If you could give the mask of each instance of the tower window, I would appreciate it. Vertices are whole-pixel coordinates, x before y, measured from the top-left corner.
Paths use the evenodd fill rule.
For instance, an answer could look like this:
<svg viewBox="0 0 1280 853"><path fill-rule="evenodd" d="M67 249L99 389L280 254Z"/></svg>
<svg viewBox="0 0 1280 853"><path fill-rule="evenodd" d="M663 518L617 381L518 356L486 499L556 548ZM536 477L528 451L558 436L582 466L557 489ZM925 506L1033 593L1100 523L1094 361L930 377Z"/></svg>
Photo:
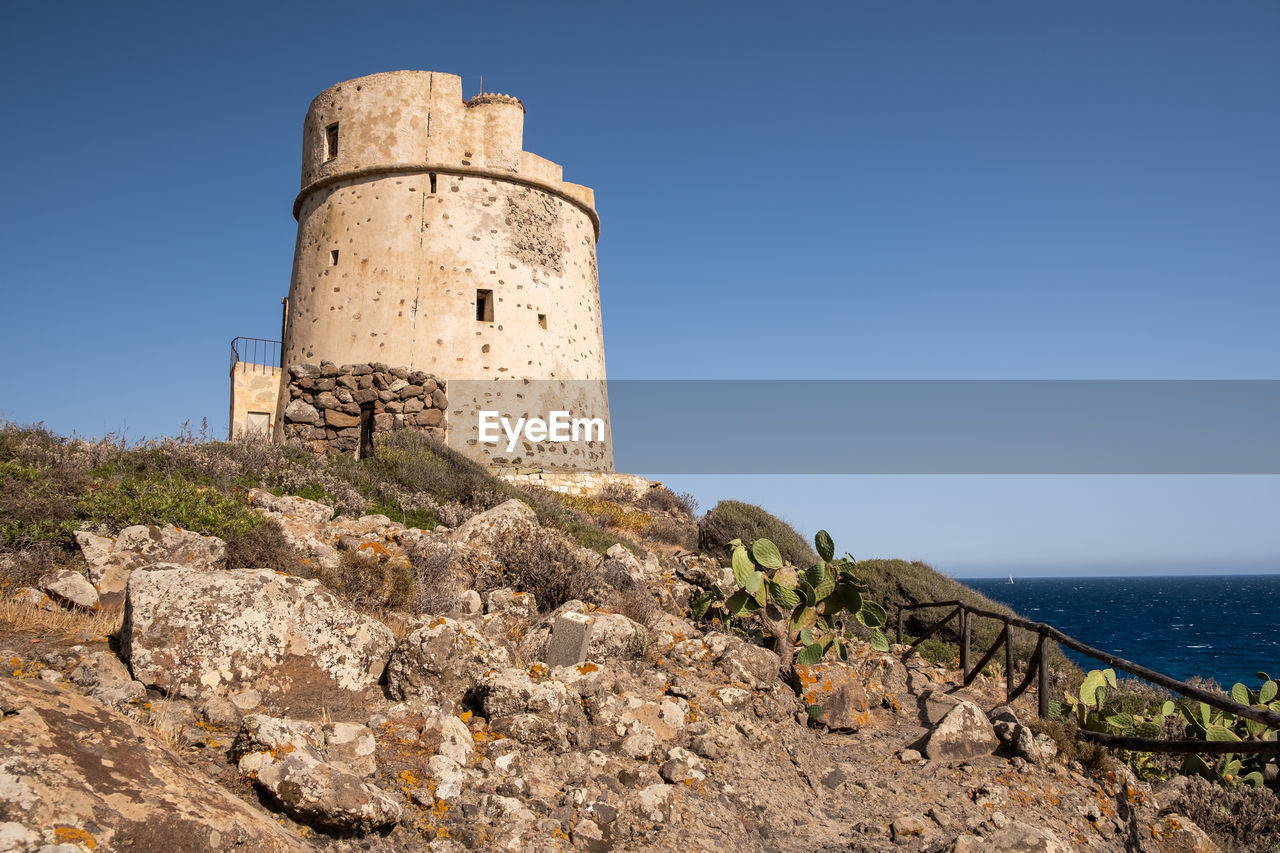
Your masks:
<svg viewBox="0 0 1280 853"><path fill-rule="evenodd" d="M476 317L477 321L488 322L494 322L493 291L486 289L479 289L476 295Z"/></svg>
<svg viewBox="0 0 1280 853"><path fill-rule="evenodd" d="M434 195L437 191L437 174L433 172L429 173L430 187L430 192Z"/></svg>
<svg viewBox="0 0 1280 853"><path fill-rule="evenodd" d="M542 329L547 329L547 314L538 314L537 317L538 322L538 326Z"/></svg>
<svg viewBox="0 0 1280 853"><path fill-rule="evenodd" d="M339 250L335 249L330 251L330 266L336 266L338 263L339 254Z"/></svg>
<svg viewBox="0 0 1280 853"><path fill-rule="evenodd" d="M339 124L335 122L325 128L325 146L326 160L334 159L338 155L339 135Z"/></svg>

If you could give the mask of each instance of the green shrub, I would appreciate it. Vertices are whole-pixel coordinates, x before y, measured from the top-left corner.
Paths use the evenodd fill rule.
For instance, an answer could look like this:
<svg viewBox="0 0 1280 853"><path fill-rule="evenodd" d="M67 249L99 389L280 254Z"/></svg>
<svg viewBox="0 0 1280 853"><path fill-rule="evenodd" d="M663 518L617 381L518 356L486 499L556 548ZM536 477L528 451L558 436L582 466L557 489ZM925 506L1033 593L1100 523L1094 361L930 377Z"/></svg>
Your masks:
<svg viewBox="0 0 1280 853"><path fill-rule="evenodd" d="M699 523L699 549L723 559L731 542L738 540L749 542L759 539L768 539L776 545L786 561L800 568L807 568L819 562L818 556L800 534L787 524L758 506L731 500L722 500L708 512Z"/></svg>
<svg viewBox="0 0 1280 853"><path fill-rule="evenodd" d="M941 640L936 636L930 636L917 649L917 653L924 659L936 664L949 668L955 667L958 654L957 648Z"/></svg>
<svg viewBox="0 0 1280 853"><path fill-rule="evenodd" d="M401 503L377 502L369 505L365 511L369 514L379 514L387 516L391 521L400 523L410 528L429 530L442 524L429 509L421 508L405 508Z"/></svg>
<svg viewBox="0 0 1280 853"><path fill-rule="evenodd" d="M71 547L72 534L76 527L75 494L87 486L89 480L83 466L69 465L44 442L40 443L45 459L37 460L29 457L20 461L13 459L0 461L0 547L19 549L47 544L62 547Z"/></svg>
<svg viewBox="0 0 1280 853"><path fill-rule="evenodd" d="M178 527L226 539L234 534L247 532L262 523L262 519L243 500L225 495L214 488L194 484L173 475L160 479L129 475L117 482L102 482L81 497L76 506L77 516L94 524L103 524L116 529L138 524L159 525L172 524Z"/></svg>

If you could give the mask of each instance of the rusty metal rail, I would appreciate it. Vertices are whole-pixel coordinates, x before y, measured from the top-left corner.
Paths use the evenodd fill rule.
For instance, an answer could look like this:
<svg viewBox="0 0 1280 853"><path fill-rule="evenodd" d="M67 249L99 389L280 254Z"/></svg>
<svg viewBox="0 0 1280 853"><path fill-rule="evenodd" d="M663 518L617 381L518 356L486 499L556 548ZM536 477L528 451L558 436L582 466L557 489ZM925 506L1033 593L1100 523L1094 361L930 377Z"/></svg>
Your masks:
<svg viewBox="0 0 1280 853"><path fill-rule="evenodd" d="M902 643L906 613L919 609L947 607L952 609L943 618L929 625L903 655L904 659L913 654L922 642L936 633L953 619L957 619L961 670L964 685L968 686L1003 647L1005 654L1006 702L1012 702L1037 682L1038 715L1045 718L1049 714L1048 661L1045 645L1050 640L1086 656L1177 693L1238 717L1280 728L1280 713L1243 705L1231 699L1177 680L1130 661L1089 646L1045 624L970 606L959 600L897 605L897 642ZM1082 730L1080 736L1112 747L1147 752L1188 752L1213 753L1274 752L1280 757L1280 741L1211 742L1194 740L1176 741L1126 737ZM972 620L974 616L993 619L1003 623L1002 631L981 659L970 667ZM1029 661L1027 675L1018 685L1014 685L1013 631L1016 627L1037 635L1036 648Z"/></svg>

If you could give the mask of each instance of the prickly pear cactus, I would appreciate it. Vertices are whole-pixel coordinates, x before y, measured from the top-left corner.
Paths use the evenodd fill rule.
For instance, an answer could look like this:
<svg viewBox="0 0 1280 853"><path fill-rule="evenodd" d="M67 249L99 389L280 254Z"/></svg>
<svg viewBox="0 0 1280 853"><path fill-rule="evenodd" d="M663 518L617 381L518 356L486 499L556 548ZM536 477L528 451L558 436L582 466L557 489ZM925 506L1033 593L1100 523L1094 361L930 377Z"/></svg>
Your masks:
<svg viewBox="0 0 1280 853"><path fill-rule="evenodd" d="M882 630L886 620L884 608L866 598L867 586L856 573L856 562L849 554L836 560L831 536L824 529L814 539L820 562L804 570L787 564L776 545L768 539L757 539L749 546L737 539L730 543L734 581L737 589L723 605L731 616L742 617L760 614L777 637L785 639L784 659L795 653L797 639L801 647L794 661L803 665L815 664L832 651L841 662L848 659L847 640L852 636L842 615L851 617L872 631L872 646L880 651L888 651L888 642Z"/></svg>

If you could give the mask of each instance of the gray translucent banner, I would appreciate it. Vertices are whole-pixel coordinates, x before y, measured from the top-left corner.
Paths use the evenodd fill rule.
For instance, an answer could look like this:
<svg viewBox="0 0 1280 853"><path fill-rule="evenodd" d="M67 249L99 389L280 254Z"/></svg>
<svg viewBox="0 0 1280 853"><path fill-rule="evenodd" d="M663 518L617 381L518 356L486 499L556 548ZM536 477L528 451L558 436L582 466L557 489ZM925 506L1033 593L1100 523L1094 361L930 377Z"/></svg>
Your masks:
<svg viewBox="0 0 1280 853"><path fill-rule="evenodd" d="M618 470L657 473L861 474L1280 474L1280 381L932 381L689 381L611 380L608 385L615 459Z"/></svg>
<svg viewBox="0 0 1280 853"><path fill-rule="evenodd" d="M450 383L449 440L457 449L489 464L604 470L649 474L1280 474L1280 380L1180 381L1029 381L613 380L608 382L484 380ZM595 424L577 440L576 425Z"/></svg>

